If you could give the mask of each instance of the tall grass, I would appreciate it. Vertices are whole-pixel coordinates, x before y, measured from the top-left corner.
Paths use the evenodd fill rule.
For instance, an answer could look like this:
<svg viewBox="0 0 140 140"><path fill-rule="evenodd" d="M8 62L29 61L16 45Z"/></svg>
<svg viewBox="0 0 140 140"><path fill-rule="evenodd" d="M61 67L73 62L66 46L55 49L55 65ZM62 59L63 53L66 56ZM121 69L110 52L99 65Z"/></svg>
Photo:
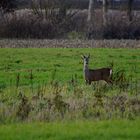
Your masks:
<svg viewBox="0 0 140 140"><path fill-rule="evenodd" d="M139 88L136 88L140 85L132 85L134 82L130 83L126 86L122 80L118 81L118 76L117 78L117 83L114 83L114 85L109 85L103 82L96 82L91 86L87 86L77 83L77 79L72 79L69 84L61 84L55 81L48 85L42 84L36 88L31 87L31 90L28 86L28 88L20 87L18 90L16 87L11 89L9 88L1 92L0 101L0 122L3 123L25 121L30 121L28 122L37 121L46 121L67 120L84 119L95 120L99 120L118 119L122 118L129 119L134 119L139 117L140 107Z"/></svg>
<svg viewBox="0 0 140 140"><path fill-rule="evenodd" d="M70 48L68 49L63 48L55 49L11 49L1 49L0 53L2 57L0 60L0 73L1 77L0 86L0 123L21 122L45 121L70 120L80 119L95 120L106 120L123 118L133 120L140 116L140 98L139 93L140 89L139 69L139 49L106 49L102 48L98 49L87 48L75 49ZM113 85L109 85L103 81L95 82L90 86L85 85L82 76L82 69L83 65L79 54L85 53L88 54L90 51L92 57L90 63L90 68L97 68L111 65L113 68Z"/></svg>

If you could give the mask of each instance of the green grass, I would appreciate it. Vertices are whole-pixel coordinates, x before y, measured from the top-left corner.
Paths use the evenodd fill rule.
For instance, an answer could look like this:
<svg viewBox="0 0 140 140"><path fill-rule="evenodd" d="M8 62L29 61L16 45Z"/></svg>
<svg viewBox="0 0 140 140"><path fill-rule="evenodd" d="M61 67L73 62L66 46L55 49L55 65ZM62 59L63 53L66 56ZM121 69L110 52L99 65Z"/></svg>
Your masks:
<svg viewBox="0 0 140 140"><path fill-rule="evenodd" d="M115 72L120 69L125 71L126 77L140 80L140 49L122 49L100 48L43 48L39 49L39 48L18 49L2 48L0 51L1 60L0 58L0 122L4 125L0 125L0 140L26 140L24 139L34 140L95 140L93 139L102 140L139 140L140 136L139 101L139 91L131 97L129 97L127 92L123 91L121 92L119 88L118 89L110 87L100 88L105 91L100 91L102 95L112 96L112 98L107 98L100 96L103 100L104 106L101 106L102 99L98 104L95 94L98 90L93 90L92 87L86 86L84 85L83 74L83 66L81 56L81 54L91 54L90 64L90 68L99 68L109 66L112 62L114 63L113 72ZM32 99L32 95L27 98L34 109L30 111L29 116L24 120L30 123L24 123L17 114L22 99L19 99L18 94L16 94L20 91L27 96L27 93L31 94L31 89L29 88L31 85L31 69L33 74L33 84L35 87L39 85L46 88L43 93L43 98L45 99L39 98L35 103ZM60 102L68 103L70 106L78 108L74 110L72 109L64 114L64 119L61 115L61 111L55 110L48 110L48 98L55 105L54 99L55 95L51 85L49 88L49 83L53 78L63 84L59 94L61 95ZM80 84L76 87L66 84L70 81L75 74ZM19 85L20 87L17 92L15 87L17 80L17 74L20 73ZM38 123L39 120L46 121L50 121L50 123ZM124 114L122 116L121 107L124 106L125 110ZM111 120L114 119L118 119L120 118L124 118L129 120ZM132 87L131 91L135 90L140 88ZM37 90L34 90L34 95L37 95ZM131 104L131 100L133 100L136 104ZM116 110L112 107L116 105ZM103 120L110 119L108 122ZM112 93L119 94L116 96ZM105 93L109 91L109 95ZM69 121L71 120L79 120L77 121ZM43 85L48 84L47 87ZM112 108L114 112L110 111ZM127 100L121 101L126 98ZM123 97L121 98L115 98L117 97ZM23 123L16 123L18 122L23 122ZM98 119L102 121L97 121ZM137 86L139 86L138 82Z"/></svg>
<svg viewBox="0 0 140 140"><path fill-rule="evenodd" d="M114 121L110 120L111 121L85 121L69 122L65 122L45 123L39 123L19 124L1 125L0 128L0 139L3 140L31 140L139 140L140 136L140 120L126 121L128 120L118 120Z"/></svg>
<svg viewBox="0 0 140 140"><path fill-rule="evenodd" d="M99 119L103 120L108 119L117 119L121 118L130 119L134 119L139 116L139 103L140 95L139 97L140 85L140 49L123 49L101 48L40 48L16 49L4 48L0 50L0 56L2 56L0 60L0 123L5 124L3 123L16 122L26 120L30 122L42 120L43 121L55 121L63 119L65 120L86 119L88 120L93 119ZM91 53L90 68L95 68L108 67L112 62L114 63L113 72L114 73L120 69L124 71L127 78L132 78L132 80L121 83L121 82L113 85L109 85L103 82L98 82L90 86L85 85L83 77L83 65L81 57L81 54L88 54ZM76 75L77 75L78 84L73 83L71 78ZM58 81L50 84L53 78ZM18 73L20 76L19 81L17 77ZM18 87L16 87L16 83L18 83ZM30 77L33 76L33 79Z"/></svg>
<svg viewBox="0 0 140 140"><path fill-rule="evenodd" d="M19 49L1 48L0 51L0 57L1 55L0 64L0 88L4 88L10 85L15 85L16 83L16 76L19 72L20 74L20 85L29 85L31 81L29 77L30 77L30 72L32 69L34 78L33 81L34 85L42 83L47 83L51 81L54 74L55 69L56 70L55 77L55 79L59 81L61 83L65 83L69 81L72 77L72 76L77 75L78 80L80 83L84 83L83 79L83 75L82 72L83 66L81 58L81 53L86 54L91 53L90 68L97 68L109 66L112 61L114 64L114 70L122 69L125 70L126 75L133 75L134 78L139 77L140 77L140 49L122 49L100 48L94 48L96 49L88 48L73 48L75 49L69 48L41 48L43 49L36 48L32 48L24 49L26 48Z"/></svg>

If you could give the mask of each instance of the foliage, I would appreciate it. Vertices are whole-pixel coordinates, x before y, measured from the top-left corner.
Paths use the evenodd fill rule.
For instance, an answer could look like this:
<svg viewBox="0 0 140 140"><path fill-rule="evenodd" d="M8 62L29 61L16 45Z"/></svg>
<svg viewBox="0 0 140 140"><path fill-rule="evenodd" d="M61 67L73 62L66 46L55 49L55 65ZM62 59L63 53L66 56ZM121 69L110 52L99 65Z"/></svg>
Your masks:
<svg viewBox="0 0 140 140"><path fill-rule="evenodd" d="M0 8L1 8L6 12L10 12L12 10L17 7L17 0L1 0L0 3Z"/></svg>
<svg viewBox="0 0 140 140"><path fill-rule="evenodd" d="M66 4L57 4L62 6L58 7L60 8L56 8L53 4L51 5L40 4L40 5L33 3L32 5L32 9L30 10L25 9L23 10L18 10L13 13L7 14L2 14L0 18L0 37L3 38L41 38L56 39L61 38L80 39L84 39L86 38L87 26L87 11L85 10L79 11L81 10L68 9L70 8L64 5ZM135 15L133 17L133 21L129 22L125 11L112 11L107 14L108 18L108 23L103 29L102 22L101 10L96 10L95 13L95 22L93 30L91 30L89 34L90 38L98 38L103 39L101 38L112 39L139 39L140 36L139 11L136 11Z"/></svg>
<svg viewBox="0 0 140 140"><path fill-rule="evenodd" d="M32 5L30 10L26 10L16 11L14 13L6 14L2 12L1 15L0 28L0 36L5 38L48 38L50 39L63 36L65 34L71 30L72 30L73 26L73 23L72 18L75 14L76 13L71 10L69 10L64 1L42 1L38 0L36 1L32 1ZM57 4L57 8L56 6Z"/></svg>
<svg viewBox="0 0 140 140"><path fill-rule="evenodd" d="M19 118L19 119L24 120L27 118L31 109L29 108L31 108L27 97L24 95L23 96L21 92L19 95L20 100L20 104L19 102L18 108L16 114Z"/></svg>
<svg viewBox="0 0 140 140"><path fill-rule="evenodd" d="M84 34L84 33L81 32L81 33L74 31L70 32L69 32L67 36L69 36L66 38L71 39L85 39L86 38Z"/></svg>

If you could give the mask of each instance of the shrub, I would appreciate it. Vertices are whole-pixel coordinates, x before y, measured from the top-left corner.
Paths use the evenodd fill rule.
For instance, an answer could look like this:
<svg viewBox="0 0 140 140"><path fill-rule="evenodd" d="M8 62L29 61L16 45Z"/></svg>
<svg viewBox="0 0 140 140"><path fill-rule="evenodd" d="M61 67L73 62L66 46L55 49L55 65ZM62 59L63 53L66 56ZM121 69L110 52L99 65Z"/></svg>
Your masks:
<svg viewBox="0 0 140 140"><path fill-rule="evenodd" d="M3 38L37 38L42 39L40 38L55 39L63 38L74 39L85 39L86 35L87 27L86 22L87 14L87 10L79 11L81 10L66 10L65 7L61 7L61 10L48 7L49 8L42 9L38 7L33 6L31 10L20 10L13 13L5 13L7 14L2 13L0 19L0 37ZM124 12L112 11L112 15L110 12L108 15L108 23L105 28L102 25L102 15L100 10L97 10L95 16L95 22L93 30L89 33L87 35L88 38L103 39L140 39L140 17L136 14L133 21L129 22L126 15Z"/></svg>
<svg viewBox="0 0 140 140"><path fill-rule="evenodd" d="M98 20L98 18L102 19L102 13L101 15L100 11L96 11L95 20L96 21L94 27L92 31L88 34L89 38L93 38L108 39L139 39L140 37L140 22L139 11L137 11L133 17L133 21L131 22L130 23L127 17L126 12L122 11L118 11L114 10L113 12L113 10L110 12L108 12L108 22L106 26L104 27L102 24L102 20Z"/></svg>
<svg viewBox="0 0 140 140"><path fill-rule="evenodd" d="M13 10L13 9L17 7L17 0L1 0L0 3L0 8L2 8L5 12L9 12Z"/></svg>
<svg viewBox="0 0 140 140"><path fill-rule="evenodd" d="M74 12L69 11L66 15L62 16L60 12L59 14L59 11L52 9L38 9L38 7L33 7L33 10L25 10L17 11L14 13L6 14L2 13L0 23L0 37L5 38L47 38L49 39L58 38L62 36L71 30L72 30L73 26L72 16L74 15Z"/></svg>
<svg viewBox="0 0 140 140"><path fill-rule="evenodd" d="M116 21L116 22L112 20L103 30L103 38L110 39L117 39L115 38L120 39L140 39L140 21L139 23L137 22L129 23L120 21Z"/></svg>

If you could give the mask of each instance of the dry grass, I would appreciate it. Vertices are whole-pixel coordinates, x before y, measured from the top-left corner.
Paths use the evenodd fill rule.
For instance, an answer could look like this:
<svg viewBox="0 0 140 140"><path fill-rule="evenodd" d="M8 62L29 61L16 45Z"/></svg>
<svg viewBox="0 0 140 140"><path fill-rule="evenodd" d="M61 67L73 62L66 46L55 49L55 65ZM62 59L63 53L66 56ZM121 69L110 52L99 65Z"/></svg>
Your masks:
<svg viewBox="0 0 140 140"><path fill-rule="evenodd" d="M138 40L45 40L47 39L41 40L20 40L12 39L14 40L2 39L4 40L0 40L0 48L140 48L140 41Z"/></svg>

